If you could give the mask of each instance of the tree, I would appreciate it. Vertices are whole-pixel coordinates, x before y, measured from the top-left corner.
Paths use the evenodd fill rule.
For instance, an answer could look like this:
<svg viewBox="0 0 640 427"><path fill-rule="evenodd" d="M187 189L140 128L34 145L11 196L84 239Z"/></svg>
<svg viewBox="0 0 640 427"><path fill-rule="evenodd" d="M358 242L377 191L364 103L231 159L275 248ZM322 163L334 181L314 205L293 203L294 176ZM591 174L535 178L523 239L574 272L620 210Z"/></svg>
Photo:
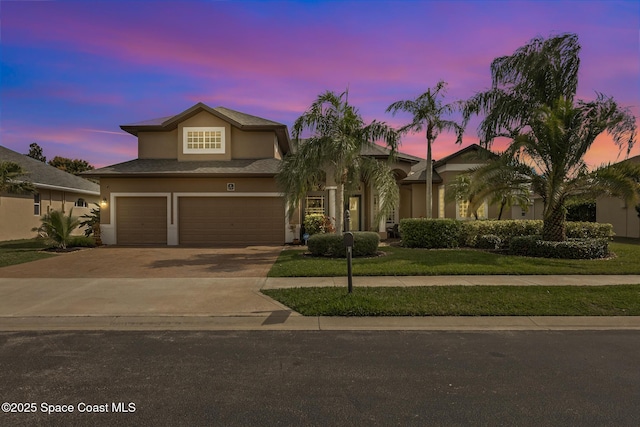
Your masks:
<svg viewBox="0 0 640 427"><path fill-rule="evenodd" d="M392 104L387 108L387 112L391 112L394 116L399 111L407 112L413 115L412 122L398 129L400 134L425 130L427 143L426 152L426 218L432 218L433 181L432 146L439 134L444 130L454 130L457 135L456 143L461 144L464 127L452 120L444 118L461 109L461 103L442 104L447 83L440 80L434 88L430 88L416 99L399 101Z"/></svg>
<svg viewBox="0 0 640 427"><path fill-rule="evenodd" d="M348 92L344 92L339 95L329 91L318 96L308 110L295 121L292 131L294 139L294 150L282 160L276 179L285 194L290 216L304 199L307 193L320 185L325 184L329 187L335 187L333 200L328 201L336 207L335 218L335 230L342 233L344 195L357 187L361 181L371 183L377 189L380 200L377 221L395 208L399 199L399 190L393 173L386 163L362 155L362 150L382 139L391 150L391 159L396 156L398 135L395 131L381 122L376 121L366 124L356 108L348 103ZM304 131L310 132L311 136L303 142L300 138Z"/></svg>
<svg viewBox="0 0 640 427"><path fill-rule="evenodd" d="M73 209L71 209L68 216L66 216L60 211L54 210L44 216L41 220L42 223L40 228L33 230L36 231L42 236L51 240L57 244L58 248L66 249L71 240L71 233L79 226L80 222L78 218L72 216Z"/></svg>
<svg viewBox="0 0 640 427"><path fill-rule="evenodd" d="M0 162L0 193L25 194L35 192L35 188L32 183L24 180L27 173L19 164L12 162Z"/></svg>
<svg viewBox="0 0 640 427"><path fill-rule="evenodd" d="M40 161L44 163L46 163L46 158L43 154L43 150L38 144L34 142L34 143L30 144L29 152L28 152L27 156Z"/></svg>
<svg viewBox="0 0 640 427"><path fill-rule="evenodd" d="M484 118L478 130L482 145L489 147L498 136L511 139L508 147L501 155L499 160L477 170L473 178L489 181L498 173L505 173L511 177L514 185L527 185L543 199L543 239L554 241L566 240L565 224L567 203L572 198L607 194L634 200L638 195L637 177L640 173L640 168L620 164L604 166L592 171L588 170L584 157L598 135L604 132L609 133L618 147L628 154L635 142L636 134L635 118L628 110L617 105L613 99L598 93L594 101L575 100L578 78L580 46L576 34L566 34L547 39L537 38L515 51L514 55L496 58L491 65L492 89L477 94L468 101L465 108L465 123L472 114L484 113Z"/></svg>
<svg viewBox="0 0 640 427"><path fill-rule="evenodd" d="M72 174L77 175L85 171L92 170L95 168L85 160L77 159L71 159L59 156L55 156L52 160L49 161L49 165L57 168Z"/></svg>

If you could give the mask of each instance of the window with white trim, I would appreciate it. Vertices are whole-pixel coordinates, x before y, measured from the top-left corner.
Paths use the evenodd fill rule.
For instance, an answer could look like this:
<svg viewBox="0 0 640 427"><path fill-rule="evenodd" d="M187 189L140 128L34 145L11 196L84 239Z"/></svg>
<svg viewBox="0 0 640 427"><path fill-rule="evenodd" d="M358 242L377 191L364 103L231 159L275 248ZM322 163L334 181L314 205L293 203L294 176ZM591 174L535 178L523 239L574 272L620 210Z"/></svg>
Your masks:
<svg viewBox="0 0 640 427"><path fill-rule="evenodd" d="M74 203L74 207L81 207L85 208L88 207L88 203L82 198L80 198L75 202Z"/></svg>
<svg viewBox="0 0 640 427"><path fill-rule="evenodd" d="M185 127L183 130L183 153L188 154L225 154L225 127Z"/></svg>
<svg viewBox="0 0 640 427"><path fill-rule="evenodd" d="M39 216L40 214L41 202L39 193L35 193L33 196L34 200L34 215L35 215Z"/></svg>
<svg viewBox="0 0 640 427"><path fill-rule="evenodd" d="M445 186L441 184L438 188L438 218L445 218Z"/></svg>

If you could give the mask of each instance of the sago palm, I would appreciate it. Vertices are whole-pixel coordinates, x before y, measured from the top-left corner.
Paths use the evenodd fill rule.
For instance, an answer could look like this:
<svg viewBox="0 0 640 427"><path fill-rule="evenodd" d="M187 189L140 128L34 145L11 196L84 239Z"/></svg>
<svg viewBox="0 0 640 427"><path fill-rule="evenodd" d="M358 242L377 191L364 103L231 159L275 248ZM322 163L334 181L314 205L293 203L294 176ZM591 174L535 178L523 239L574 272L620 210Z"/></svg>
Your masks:
<svg viewBox="0 0 640 427"><path fill-rule="evenodd" d="M71 239L71 233L79 226L80 222L78 218L72 216L73 209L71 209L66 217L61 211L54 210L47 214L41 219L42 223L39 231L47 238L53 241L60 249L66 249Z"/></svg>

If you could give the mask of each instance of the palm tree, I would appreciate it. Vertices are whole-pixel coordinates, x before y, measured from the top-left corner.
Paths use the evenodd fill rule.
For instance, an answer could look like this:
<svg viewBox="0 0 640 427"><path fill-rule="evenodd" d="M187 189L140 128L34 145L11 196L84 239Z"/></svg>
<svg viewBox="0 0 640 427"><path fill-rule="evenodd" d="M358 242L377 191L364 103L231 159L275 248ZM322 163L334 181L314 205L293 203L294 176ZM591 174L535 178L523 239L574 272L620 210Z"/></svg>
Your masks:
<svg viewBox="0 0 640 427"><path fill-rule="evenodd" d="M0 162L0 193L5 192L15 194L24 194L34 192L35 188L32 183L25 181L24 178L28 173L18 164L13 162Z"/></svg>
<svg viewBox="0 0 640 427"><path fill-rule="evenodd" d="M461 144L464 127L452 120L443 118L461 109L461 104L457 103L443 104L443 99L447 83L443 81L439 81L434 88L430 88L414 100L397 101L389 106L386 111L395 115L399 111L407 112L413 115L412 122L398 129L400 134L425 130L427 143L426 154L426 218L432 218L433 178L432 155L432 145L442 130L454 130L457 135L456 143Z"/></svg>
<svg viewBox="0 0 640 427"><path fill-rule="evenodd" d="M377 220L394 209L399 199L399 190L393 173L387 164L361 154L363 149L373 145L375 141L382 140L391 150L390 159L395 157L398 137L395 131L381 122L376 121L366 124L356 108L348 103L348 91L338 95L333 92L327 91L319 96L305 113L296 120L292 129L294 140L294 150L282 160L276 179L284 192L289 209L289 216L298 207L308 192L324 184L329 188L333 187L336 191L329 191L336 196L330 202L336 207L335 218L335 227L337 232L342 232L342 222L345 192L353 190L362 181L372 184L377 189L380 200ZM304 131L310 132L311 136L303 142L300 138Z"/></svg>
<svg viewBox="0 0 640 427"><path fill-rule="evenodd" d="M536 38L510 56L496 58L491 65L492 89L477 94L468 101L465 110L465 122L472 114L485 113L478 130L481 141L486 147L490 146L496 137L506 137L512 140L500 159L476 171L473 178L489 183L499 172L511 177L512 186L528 186L541 197L544 203L543 216L543 239L557 241L566 240L565 225L566 205L570 199L578 196L606 194L624 197L631 201L637 197L638 187L636 179L640 176L639 168L622 165L604 166L592 171L588 170L584 157L598 135L607 131L618 146L628 154L635 142L636 134L635 118L628 110L617 105L613 99L599 93L594 101L575 100L578 77L580 47L576 35L568 34L546 39Z"/></svg>
<svg viewBox="0 0 640 427"><path fill-rule="evenodd" d="M60 211L52 211L41 219L41 227L37 230L39 234L55 242L59 248L66 249L71 239L71 233L79 226L80 222L78 218L72 216L73 209L71 209L68 216L66 216Z"/></svg>

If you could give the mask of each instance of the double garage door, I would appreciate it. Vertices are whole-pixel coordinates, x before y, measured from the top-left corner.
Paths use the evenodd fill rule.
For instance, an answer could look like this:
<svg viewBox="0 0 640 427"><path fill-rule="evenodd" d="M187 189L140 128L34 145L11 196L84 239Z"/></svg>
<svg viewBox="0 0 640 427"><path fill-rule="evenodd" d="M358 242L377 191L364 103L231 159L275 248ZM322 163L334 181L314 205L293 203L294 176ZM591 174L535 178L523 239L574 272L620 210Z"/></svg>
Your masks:
<svg viewBox="0 0 640 427"><path fill-rule="evenodd" d="M178 244L183 245L260 245L283 244L285 233L285 215L284 202L281 197L179 197L177 213ZM167 198L145 197L134 198L119 197L116 204L117 226L117 244L130 245L146 244L157 245L167 244Z"/></svg>

